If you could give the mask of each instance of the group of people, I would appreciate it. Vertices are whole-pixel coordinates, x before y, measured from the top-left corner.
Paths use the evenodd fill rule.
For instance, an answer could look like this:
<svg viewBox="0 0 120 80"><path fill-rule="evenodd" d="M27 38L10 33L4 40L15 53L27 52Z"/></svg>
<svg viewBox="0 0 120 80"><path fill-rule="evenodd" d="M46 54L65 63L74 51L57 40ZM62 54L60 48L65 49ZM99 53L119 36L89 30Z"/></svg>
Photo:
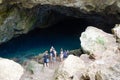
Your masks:
<svg viewBox="0 0 120 80"><path fill-rule="evenodd" d="M52 66L56 61L57 59L57 52L53 46L51 47L49 52L47 51L45 51L43 58L43 62L45 67L48 67L50 62ZM59 58L58 58L60 61L61 63L66 57L67 59L67 57L69 53L68 49L67 51L62 49L63 48L61 48L59 56Z"/></svg>
<svg viewBox="0 0 120 80"><path fill-rule="evenodd" d="M66 59L69 53L68 49L67 51L62 49L61 47L60 55L60 59L61 63L64 59Z"/></svg>

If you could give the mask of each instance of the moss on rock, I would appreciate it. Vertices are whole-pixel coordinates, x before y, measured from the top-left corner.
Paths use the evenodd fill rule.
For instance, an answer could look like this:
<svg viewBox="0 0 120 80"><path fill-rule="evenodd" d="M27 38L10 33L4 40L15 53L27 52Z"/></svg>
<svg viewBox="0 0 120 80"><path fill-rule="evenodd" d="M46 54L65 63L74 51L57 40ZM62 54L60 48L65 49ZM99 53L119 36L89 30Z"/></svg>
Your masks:
<svg viewBox="0 0 120 80"><path fill-rule="evenodd" d="M28 14L29 12L24 11L26 10L22 10L16 6L13 5L13 6L8 5L8 7L4 7L3 5L3 12L1 8L0 10L0 43L6 42L7 41L14 37L16 35L27 33L28 31L32 29L32 26L35 21L34 17L31 13L30 17Z"/></svg>

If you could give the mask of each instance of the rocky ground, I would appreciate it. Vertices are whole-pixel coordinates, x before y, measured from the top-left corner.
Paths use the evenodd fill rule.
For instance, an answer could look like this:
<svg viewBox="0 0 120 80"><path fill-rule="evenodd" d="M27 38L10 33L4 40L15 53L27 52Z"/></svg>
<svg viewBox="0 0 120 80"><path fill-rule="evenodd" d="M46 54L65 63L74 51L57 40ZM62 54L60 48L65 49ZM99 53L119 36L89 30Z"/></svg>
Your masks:
<svg viewBox="0 0 120 80"><path fill-rule="evenodd" d="M57 57L57 61L53 64L50 63L49 67L44 67L43 64L42 57L43 59L43 54L39 54L38 56L31 57L31 59L23 62L23 64L22 64L25 70L25 71L21 79L22 80L53 80L55 71L57 70L60 64L62 64L62 62L60 62L59 57ZM76 56L80 56L82 54L81 49L75 49L77 50L72 50L68 53L71 54L72 54Z"/></svg>
<svg viewBox="0 0 120 80"><path fill-rule="evenodd" d="M51 64L50 62L49 67L44 67L43 64L39 63L38 62L34 60L29 60L31 61L25 62L27 63L23 65L25 70L25 71L21 79L22 80L53 80L54 76L54 74L60 63L58 60L53 64Z"/></svg>

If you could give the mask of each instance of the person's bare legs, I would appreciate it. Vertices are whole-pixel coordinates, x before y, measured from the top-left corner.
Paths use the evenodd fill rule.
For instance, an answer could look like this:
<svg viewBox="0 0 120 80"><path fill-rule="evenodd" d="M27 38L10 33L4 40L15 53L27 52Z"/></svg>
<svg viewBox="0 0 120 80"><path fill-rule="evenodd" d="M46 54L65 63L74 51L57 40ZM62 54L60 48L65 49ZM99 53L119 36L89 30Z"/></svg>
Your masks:
<svg viewBox="0 0 120 80"><path fill-rule="evenodd" d="M50 62L46 63L46 66L49 67L49 63Z"/></svg>
<svg viewBox="0 0 120 80"><path fill-rule="evenodd" d="M44 63L43 65L44 69L46 67L46 63Z"/></svg>

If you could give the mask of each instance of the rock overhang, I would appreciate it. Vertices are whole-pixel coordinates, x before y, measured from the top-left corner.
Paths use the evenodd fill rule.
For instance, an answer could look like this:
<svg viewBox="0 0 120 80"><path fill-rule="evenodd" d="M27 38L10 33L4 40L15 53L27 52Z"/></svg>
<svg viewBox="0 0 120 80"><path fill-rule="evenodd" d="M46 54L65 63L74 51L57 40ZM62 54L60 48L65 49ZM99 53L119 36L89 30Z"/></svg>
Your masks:
<svg viewBox="0 0 120 80"><path fill-rule="evenodd" d="M109 28L110 28L114 26L115 24L120 22L119 13L119 1L115 0L105 0L107 1L99 0L96 1L92 0L87 1L83 0L75 0L77 1L71 0L67 0L63 1L59 0L38 0L18 0L1 0L1 7L0 11L1 21L0 20L1 25L0 25L1 27L0 32L7 34L11 34L10 36L4 35L5 36L1 35L2 36L0 42L2 43L7 41L14 37L14 36L27 33L36 27L45 28L54 24L66 18L67 17L73 17L77 19L85 20L87 25L88 23L89 25L87 26L95 26L104 30L104 28L106 32L108 27ZM11 17L13 17L13 22L9 23L11 20L8 19ZM3 26L7 29L2 32L1 29L3 29ZM6 24L2 25L7 21L8 22L6 26ZM7 26L12 25L8 28ZM107 25L107 29L106 27Z"/></svg>

